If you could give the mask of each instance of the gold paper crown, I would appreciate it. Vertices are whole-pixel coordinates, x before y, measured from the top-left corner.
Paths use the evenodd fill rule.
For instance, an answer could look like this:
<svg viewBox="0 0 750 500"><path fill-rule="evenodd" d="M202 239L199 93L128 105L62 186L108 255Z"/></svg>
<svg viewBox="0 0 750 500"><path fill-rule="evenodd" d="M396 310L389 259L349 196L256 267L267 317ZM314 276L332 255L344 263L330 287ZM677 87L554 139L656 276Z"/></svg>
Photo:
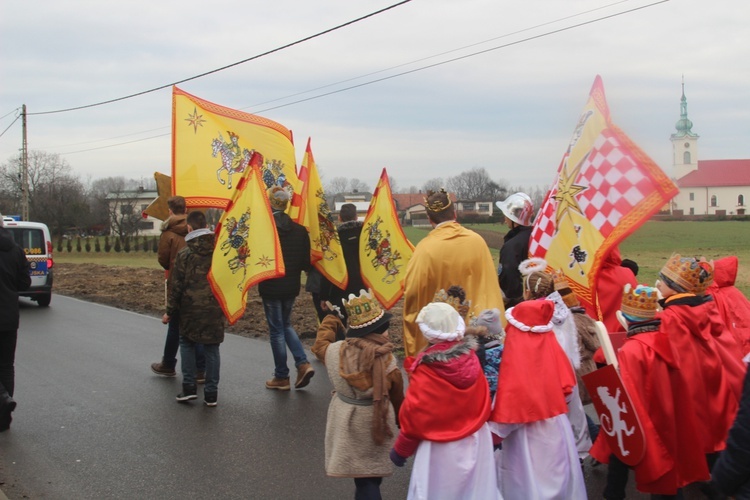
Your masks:
<svg viewBox="0 0 750 500"><path fill-rule="evenodd" d="M435 212L440 212L448 208L452 203L447 193L444 188L442 188L437 192L430 190L427 191L427 195L424 199L425 204L430 211ZM444 204L442 200L436 200L430 203L428 200L432 195L438 193L445 194L448 202Z"/></svg>
<svg viewBox="0 0 750 500"><path fill-rule="evenodd" d="M572 290L564 274L561 270L556 270L553 272L554 288L560 295L568 308L573 307L581 305L575 294Z"/></svg>
<svg viewBox="0 0 750 500"><path fill-rule="evenodd" d="M471 309L471 301L466 299L462 301L458 296L450 295L444 289L440 289L434 296L432 302L444 302L452 306L464 320L468 324L474 317L473 313L470 313ZM454 287L456 288L463 292L462 287Z"/></svg>
<svg viewBox="0 0 750 500"><path fill-rule="evenodd" d="M703 294L708 287L713 281L713 264L705 261L705 259L698 260L692 257L681 257L680 254L674 253L661 270L660 274L681 289L675 291L682 292L694 293L698 295ZM667 284L672 288L668 282Z"/></svg>
<svg viewBox="0 0 750 500"><path fill-rule="evenodd" d="M349 295L349 300L343 299L343 303L347 312L349 329L354 329L363 328L372 324L378 320L384 315L384 311L377 299L373 297L369 291L361 290L359 297L352 294Z"/></svg>
<svg viewBox="0 0 750 500"><path fill-rule="evenodd" d="M649 287L640 285L632 291L629 284L625 286L620 310L625 315L627 320L647 320L652 319L656 316L658 301L658 296L656 288Z"/></svg>

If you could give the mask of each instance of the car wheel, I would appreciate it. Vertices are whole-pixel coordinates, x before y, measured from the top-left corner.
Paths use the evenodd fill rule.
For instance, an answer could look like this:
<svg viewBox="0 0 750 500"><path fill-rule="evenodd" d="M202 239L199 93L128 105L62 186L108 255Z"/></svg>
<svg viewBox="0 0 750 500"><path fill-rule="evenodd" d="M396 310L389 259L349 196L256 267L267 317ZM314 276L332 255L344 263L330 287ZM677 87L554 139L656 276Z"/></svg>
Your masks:
<svg viewBox="0 0 750 500"><path fill-rule="evenodd" d="M47 307L50 305L51 299L51 293L49 294L41 295L36 299L39 306L42 307Z"/></svg>

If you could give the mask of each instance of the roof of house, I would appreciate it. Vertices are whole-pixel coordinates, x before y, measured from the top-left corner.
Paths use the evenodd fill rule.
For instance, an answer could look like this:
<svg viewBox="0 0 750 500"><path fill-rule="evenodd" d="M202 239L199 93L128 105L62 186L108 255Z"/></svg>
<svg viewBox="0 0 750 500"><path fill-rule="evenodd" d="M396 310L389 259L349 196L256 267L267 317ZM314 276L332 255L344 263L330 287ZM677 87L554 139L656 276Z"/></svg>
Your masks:
<svg viewBox="0 0 750 500"><path fill-rule="evenodd" d="M698 187L746 186L750 186L750 159L730 159L728 160L706 160L698 161L698 168L677 180L677 184L679 188Z"/></svg>

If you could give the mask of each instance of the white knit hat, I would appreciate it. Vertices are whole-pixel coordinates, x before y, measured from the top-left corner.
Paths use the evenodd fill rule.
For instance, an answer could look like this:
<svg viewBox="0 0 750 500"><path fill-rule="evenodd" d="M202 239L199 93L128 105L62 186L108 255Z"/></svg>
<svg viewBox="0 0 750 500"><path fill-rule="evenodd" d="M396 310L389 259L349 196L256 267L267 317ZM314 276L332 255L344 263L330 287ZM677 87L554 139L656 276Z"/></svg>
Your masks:
<svg viewBox="0 0 750 500"><path fill-rule="evenodd" d="M421 331L427 340L431 343L437 343L443 341L453 341L462 339L465 331L465 325L464 321L456 310L449 304L441 302L431 302L424 307L417 316L416 321Z"/></svg>

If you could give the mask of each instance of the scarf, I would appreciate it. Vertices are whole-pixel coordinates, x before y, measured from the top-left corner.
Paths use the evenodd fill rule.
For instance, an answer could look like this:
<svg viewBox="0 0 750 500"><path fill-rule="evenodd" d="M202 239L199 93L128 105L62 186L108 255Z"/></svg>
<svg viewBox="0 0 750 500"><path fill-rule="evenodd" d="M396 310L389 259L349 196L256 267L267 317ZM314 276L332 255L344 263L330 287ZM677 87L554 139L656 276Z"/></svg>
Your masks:
<svg viewBox="0 0 750 500"><path fill-rule="evenodd" d="M388 395L389 387L387 381L387 368L392 356L393 345L383 334L369 334L361 338L347 338L343 343L340 350L340 364L339 375L353 387L363 392L372 386L373 411L371 433L374 443L381 446L387 438L393 437L393 433L387 423L389 399Z"/></svg>

